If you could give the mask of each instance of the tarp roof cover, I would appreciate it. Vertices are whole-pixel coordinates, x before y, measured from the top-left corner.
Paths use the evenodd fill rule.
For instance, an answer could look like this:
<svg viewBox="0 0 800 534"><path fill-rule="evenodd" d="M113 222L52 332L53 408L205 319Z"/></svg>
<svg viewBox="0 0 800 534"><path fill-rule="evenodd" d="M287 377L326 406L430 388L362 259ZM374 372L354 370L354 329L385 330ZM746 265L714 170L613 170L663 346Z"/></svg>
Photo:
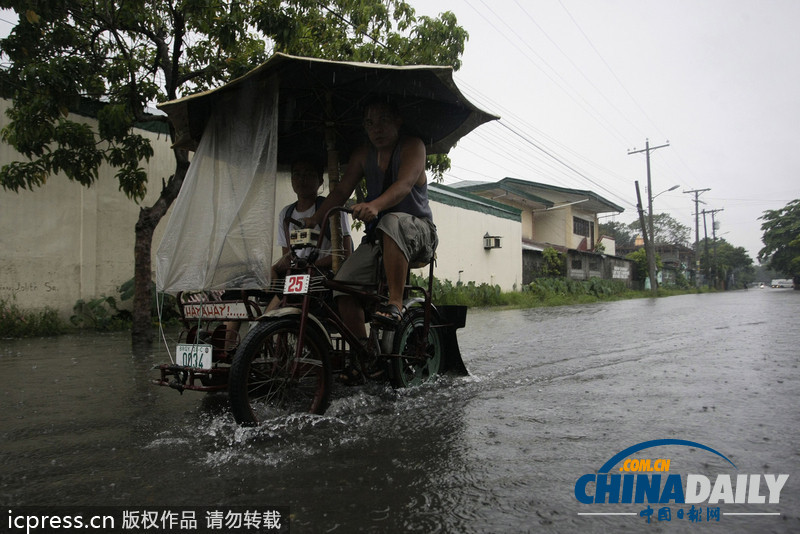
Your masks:
<svg viewBox="0 0 800 534"><path fill-rule="evenodd" d="M273 79L266 89L260 88L258 93L218 102L207 123L170 216L165 233L156 254L156 283L158 291L175 294L180 291L203 291L227 289L255 289L268 287L274 233L278 122L278 85Z"/></svg>

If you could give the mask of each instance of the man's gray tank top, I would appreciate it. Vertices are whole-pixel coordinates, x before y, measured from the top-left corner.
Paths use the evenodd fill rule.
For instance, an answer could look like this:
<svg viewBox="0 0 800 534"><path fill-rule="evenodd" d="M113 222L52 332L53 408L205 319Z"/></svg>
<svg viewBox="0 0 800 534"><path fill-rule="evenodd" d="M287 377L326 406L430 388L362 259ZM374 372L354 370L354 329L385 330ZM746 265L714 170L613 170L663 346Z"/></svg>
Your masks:
<svg viewBox="0 0 800 534"><path fill-rule="evenodd" d="M389 208L384 212L403 212L422 218L433 219L427 196L427 181L421 185L415 184L408 195L395 206ZM371 145L365 163L364 169L367 188L367 201L371 201L380 196L384 190L385 174L378 165L377 158L377 150ZM401 163L400 150L402 138L397 144L392 155L390 162L391 169L386 169L391 172L391 181L387 187L396 181Z"/></svg>

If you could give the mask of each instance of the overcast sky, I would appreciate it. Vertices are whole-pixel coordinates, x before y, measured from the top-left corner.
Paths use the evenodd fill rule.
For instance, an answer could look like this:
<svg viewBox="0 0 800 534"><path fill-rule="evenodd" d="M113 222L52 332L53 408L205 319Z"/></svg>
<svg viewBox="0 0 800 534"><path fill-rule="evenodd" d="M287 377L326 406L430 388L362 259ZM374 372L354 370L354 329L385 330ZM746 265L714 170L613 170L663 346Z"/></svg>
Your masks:
<svg viewBox="0 0 800 534"><path fill-rule="evenodd" d="M651 152L651 171L654 195L679 184L680 188L657 196L653 211L669 213L694 231L694 197L682 191L711 188L700 196L706 210L718 209L719 234L735 246L744 246L754 258L762 246L759 216L767 209L777 209L800 196L800 1L792 0L426 0L411 0L418 14L434 16L445 10L453 11L470 36L456 80L463 92L481 107L502 117L500 122L482 126L461 141L451 153L453 166L444 183L462 180L496 180L509 177L592 191L625 208L625 213L609 219L629 223L636 218L634 181L639 180L643 196L646 183L646 155L627 153L652 145L670 145Z"/></svg>
<svg viewBox="0 0 800 534"><path fill-rule="evenodd" d="M694 203L686 190L711 188L700 196L706 210L720 209L718 235L755 256L762 246L759 216L767 209L779 209L800 194L800 0L410 0L419 15L435 16L449 9L471 36L455 81L472 101L503 118L472 132L451 153L453 167L444 182L451 184L461 180L494 180L510 177L593 191L626 209L621 215L601 219L629 223L636 218L634 180L638 180L645 195L646 163L644 154L627 154L643 148L648 137L652 146L670 145L652 152L651 165L654 195L679 184L679 189L658 195L654 203L655 212L667 212L694 230ZM10 26L0 21L3 36ZM14 15L3 10L6 21Z"/></svg>

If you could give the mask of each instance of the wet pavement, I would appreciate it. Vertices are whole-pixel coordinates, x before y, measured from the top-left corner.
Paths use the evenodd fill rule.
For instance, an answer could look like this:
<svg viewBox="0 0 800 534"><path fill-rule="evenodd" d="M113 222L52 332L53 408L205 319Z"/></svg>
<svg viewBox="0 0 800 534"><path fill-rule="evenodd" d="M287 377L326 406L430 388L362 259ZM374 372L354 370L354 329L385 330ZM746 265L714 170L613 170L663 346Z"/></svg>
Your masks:
<svg viewBox="0 0 800 534"><path fill-rule="evenodd" d="M396 391L373 384L340 392L326 415L279 418L255 429L238 428L227 410L226 396L176 391L151 385L151 365L167 358L161 347L145 357L132 355L127 334L85 335L33 340L0 340L0 506L44 505L173 506L290 506L292 532L693 532L712 529L718 532L800 532L800 334L796 326L800 305L800 291L768 289L526 310L471 310L459 340L470 378L448 377L416 389ZM627 447L658 439L686 440L715 450L737 466L699 446L663 445L635 453L632 458L671 459L669 474L706 476L714 485L719 475L761 475L760 495L768 495L764 474L789 474L777 503L699 503L701 521L690 520L690 505L635 503L583 504L575 497L576 482ZM670 521L657 513L669 507ZM641 514L651 506L650 524ZM594 497L594 482L585 488Z"/></svg>

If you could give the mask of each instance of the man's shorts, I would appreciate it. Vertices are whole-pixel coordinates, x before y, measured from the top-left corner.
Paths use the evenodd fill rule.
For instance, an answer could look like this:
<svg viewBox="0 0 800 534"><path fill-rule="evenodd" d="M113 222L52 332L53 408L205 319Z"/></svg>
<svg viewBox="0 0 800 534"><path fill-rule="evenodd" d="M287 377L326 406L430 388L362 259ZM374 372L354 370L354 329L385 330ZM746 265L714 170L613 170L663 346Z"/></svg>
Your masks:
<svg viewBox="0 0 800 534"><path fill-rule="evenodd" d="M432 261L438 242L435 226L431 220L417 217L404 213L396 213L392 212L382 216L375 230L394 241L403 253L412 268L420 267ZM381 248L381 241L380 239L370 242L364 240L342 265L334 278L339 281L355 283L361 285L377 285L378 279L377 266ZM335 297L341 295L341 292L334 292Z"/></svg>

